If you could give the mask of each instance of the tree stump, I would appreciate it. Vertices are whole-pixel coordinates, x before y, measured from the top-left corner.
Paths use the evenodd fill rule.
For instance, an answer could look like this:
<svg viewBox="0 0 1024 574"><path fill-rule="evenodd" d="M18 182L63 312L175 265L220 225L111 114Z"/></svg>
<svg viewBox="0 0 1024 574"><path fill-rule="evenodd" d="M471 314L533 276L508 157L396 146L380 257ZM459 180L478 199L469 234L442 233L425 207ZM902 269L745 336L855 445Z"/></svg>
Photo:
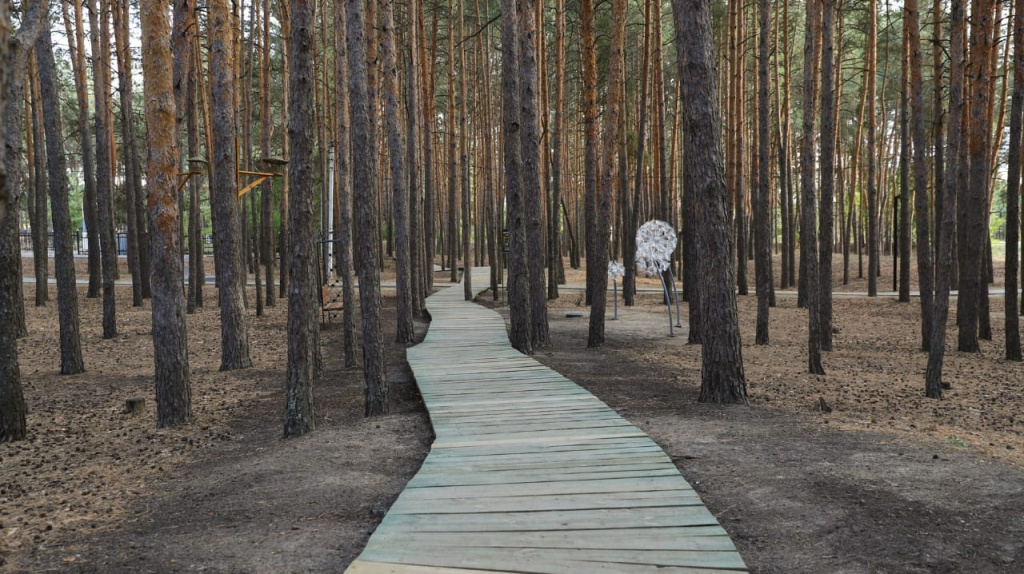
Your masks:
<svg viewBox="0 0 1024 574"><path fill-rule="evenodd" d="M125 401L125 409L123 413L135 415L144 412L145 408L145 398L134 397L136 398L130 398Z"/></svg>

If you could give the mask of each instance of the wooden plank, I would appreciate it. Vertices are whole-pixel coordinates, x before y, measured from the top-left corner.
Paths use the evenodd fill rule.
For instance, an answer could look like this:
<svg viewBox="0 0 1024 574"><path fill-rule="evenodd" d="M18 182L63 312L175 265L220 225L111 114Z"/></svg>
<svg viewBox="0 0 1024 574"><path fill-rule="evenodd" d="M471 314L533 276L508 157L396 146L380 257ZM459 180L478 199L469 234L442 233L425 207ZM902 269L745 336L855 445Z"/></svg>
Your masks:
<svg viewBox="0 0 1024 574"><path fill-rule="evenodd" d="M517 496L566 494L595 494L599 493L614 494L643 491L674 490L680 491L691 490L688 484L681 476L660 476L658 477L599 480L582 480L522 485L488 485L429 487L409 489L402 493L412 499L428 499L490 497L498 495Z"/></svg>
<svg viewBox="0 0 1024 574"><path fill-rule="evenodd" d="M575 556L577 559L563 558L546 549L503 549L499 548L477 549L464 549L457 553L441 548L432 553L396 548L386 554L371 553L367 560L390 560L396 562L414 562L420 565L471 569L476 568L490 571L535 574L547 573L560 574L720 574L724 572L745 572L745 569L731 568L672 566L615 562L599 562L586 559L584 550L573 555L561 550L562 556Z"/></svg>
<svg viewBox="0 0 1024 574"><path fill-rule="evenodd" d="M396 501L358 559L346 571L355 574L482 574L486 573L703 574L746 571L731 540L662 450L646 435L580 386L510 347L504 320L493 311L465 302L459 289L442 289L426 300L433 319L426 339L406 354L434 426L436 440L423 466Z"/></svg>
<svg viewBox="0 0 1024 574"><path fill-rule="evenodd" d="M659 506L690 506L703 504L695 492L684 493L675 491L657 491L655 492L629 493L612 497L591 494L554 496L484 497L468 499L422 500L406 500L400 497L387 512L398 514L446 514L469 513L499 513L519 511L562 510L592 510L612 508L641 508Z"/></svg>
<svg viewBox="0 0 1024 574"><path fill-rule="evenodd" d="M591 549L729 551L734 545L721 527L681 527L675 528L613 529L609 530L522 532L484 532L462 533L456 538L447 533L395 533L386 531L374 536L371 544L391 545L396 544L428 544L438 547L457 547L466 546L480 548L568 548Z"/></svg>

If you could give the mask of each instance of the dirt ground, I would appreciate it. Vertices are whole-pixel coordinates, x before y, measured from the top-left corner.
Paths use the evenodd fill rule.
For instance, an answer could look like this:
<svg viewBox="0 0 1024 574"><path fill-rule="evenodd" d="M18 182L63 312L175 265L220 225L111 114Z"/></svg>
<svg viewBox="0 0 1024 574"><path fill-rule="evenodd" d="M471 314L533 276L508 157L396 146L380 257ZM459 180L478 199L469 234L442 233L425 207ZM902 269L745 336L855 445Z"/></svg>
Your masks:
<svg viewBox="0 0 1024 574"><path fill-rule="evenodd" d="M392 399L390 415L369 419L363 417L362 371L343 368L340 352L342 333L336 321L321 333L326 372L315 388L317 431L299 439L282 440L286 305L280 303L261 318L250 317L252 369L219 373L219 309L210 305L187 317L195 422L180 428L156 430L152 386L152 344L148 329L150 307L130 308L130 287L118 287L120 336L112 341L101 340L101 300L84 298L85 286L80 286L83 349L87 372L74 376L59 377L56 307L27 308L31 335L20 342L20 361L29 411L30 438L22 443L0 444L0 571L23 572L69 571L74 572L337 572L358 555L372 530L425 457L433 434L404 359L404 347L394 344L394 301L385 298L383 315ZM146 397L146 413L133 416L122 413L125 398ZM422 337L428 324L418 323L416 332Z"/></svg>
<svg viewBox="0 0 1024 574"><path fill-rule="evenodd" d="M1021 572L1024 562L1024 423L1024 367L1001 361L1001 327L979 355L947 354L946 374L952 387L940 403L923 398L924 354L916 352L919 307L884 299L836 299L836 350L824 355L825 377L804 374L806 314L785 294L772 311L771 346L753 346L754 297L740 297L740 314L750 406L717 407L697 404L700 348L686 345L685 328L669 339L664 308L653 294L642 296L638 308L620 308L620 320L607 322L608 343L598 351L585 349L587 321L579 292L567 291L550 306L553 346L539 351L536 357L588 388L661 444L733 536L751 571L788 573L961 572ZM253 369L221 374L219 367L219 325L213 287L207 287L207 306L188 318L195 423L176 429L155 430L149 308L130 309L130 288L118 288L122 336L110 342L100 339L100 300L86 299L80 286L86 374L68 377L57 376L56 306L27 308L31 335L20 342L22 372L29 409L30 441L0 445L0 572L341 572L355 556L428 450L432 434L399 345L388 345L393 404L389 416L363 419L361 372L341 367L338 322L323 332L325 374L316 387L318 430L298 440L281 440L285 346L285 306L280 303L262 318L250 317ZM147 411L134 417L122 413L125 398L146 397ZM393 304L386 298L383 325L394 330ZM817 409L819 397L833 408L830 414ZM583 318L566 318L566 311L583 311Z"/></svg>

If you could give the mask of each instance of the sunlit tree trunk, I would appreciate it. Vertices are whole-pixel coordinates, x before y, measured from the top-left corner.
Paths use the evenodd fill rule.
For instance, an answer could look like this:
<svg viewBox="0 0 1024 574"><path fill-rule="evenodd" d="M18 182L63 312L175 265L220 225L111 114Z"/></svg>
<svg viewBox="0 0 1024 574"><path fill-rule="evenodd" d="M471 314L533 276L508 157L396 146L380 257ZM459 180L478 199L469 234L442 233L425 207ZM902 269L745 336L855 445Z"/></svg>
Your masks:
<svg viewBox="0 0 1024 574"><path fill-rule="evenodd" d="M192 418L190 375L185 318L185 303L182 289L183 275L179 222L181 216L177 194L178 144L172 72L171 31L166 4L160 0L142 0L140 7L142 26L142 50L147 133L147 181L149 188L149 217L153 225L150 238L153 267L152 286L152 311L158 428L186 423Z"/></svg>

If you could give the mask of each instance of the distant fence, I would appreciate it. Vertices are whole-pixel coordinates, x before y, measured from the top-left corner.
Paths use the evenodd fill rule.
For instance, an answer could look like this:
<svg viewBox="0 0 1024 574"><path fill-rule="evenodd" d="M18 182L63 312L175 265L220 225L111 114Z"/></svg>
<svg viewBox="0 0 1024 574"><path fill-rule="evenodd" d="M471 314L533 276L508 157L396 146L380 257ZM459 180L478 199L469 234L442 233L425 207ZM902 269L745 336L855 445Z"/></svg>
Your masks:
<svg viewBox="0 0 1024 574"><path fill-rule="evenodd" d="M74 253L80 255L84 255L88 254L88 244L87 239L83 234L72 233L72 241L74 245ZM128 237L126 232L117 232L116 237L118 256L127 256L127 245ZM20 231L20 242L21 250L27 252L32 252L32 237L30 231ZM212 237L208 235L203 237L203 246L204 256L213 254ZM54 250L53 232L47 233L47 251L53 254ZM186 246L185 253L188 253L186 241Z"/></svg>

